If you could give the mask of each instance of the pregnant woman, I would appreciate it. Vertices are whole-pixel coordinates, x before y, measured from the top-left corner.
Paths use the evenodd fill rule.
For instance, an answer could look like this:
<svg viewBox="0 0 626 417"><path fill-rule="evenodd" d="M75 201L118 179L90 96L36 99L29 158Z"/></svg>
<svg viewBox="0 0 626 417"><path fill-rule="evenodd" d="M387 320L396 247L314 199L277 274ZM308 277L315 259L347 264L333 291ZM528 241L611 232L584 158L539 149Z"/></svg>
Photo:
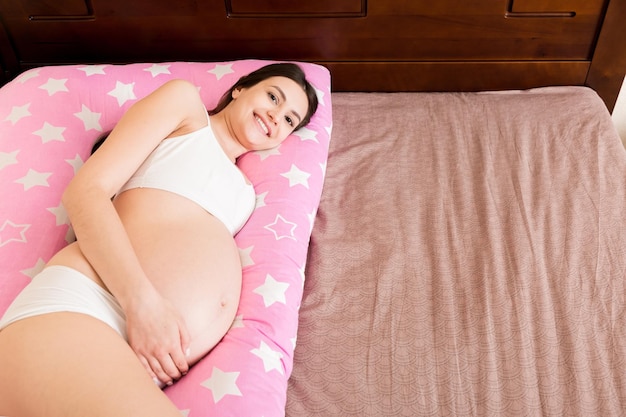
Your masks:
<svg viewBox="0 0 626 417"><path fill-rule="evenodd" d="M274 148L296 129L307 124L317 107L316 93L296 64L271 64L243 77L225 94L216 108L208 113L195 86L184 80L169 81L131 107L118 123L101 147L88 159L67 188L62 198L78 240L58 252L15 300L0 321L0 415L12 417L33 416L181 416L159 387L173 383L217 344L230 327L238 307L242 273L238 251L233 238L252 213L255 202L254 189L235 164L236 158L248 151Z"/></svg>

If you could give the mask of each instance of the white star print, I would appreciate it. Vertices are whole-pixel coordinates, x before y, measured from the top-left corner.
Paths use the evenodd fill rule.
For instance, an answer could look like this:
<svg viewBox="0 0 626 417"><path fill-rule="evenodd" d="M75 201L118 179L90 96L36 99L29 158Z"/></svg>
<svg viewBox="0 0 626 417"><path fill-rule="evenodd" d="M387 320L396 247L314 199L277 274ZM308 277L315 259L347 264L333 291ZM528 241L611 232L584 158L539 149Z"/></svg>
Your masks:
<svg viewBox="0 0 626 417"><path fill-rule="evenodd" d="M284 238L289 238L295 240L294 231L298 224L285 220L279 213L275 219L274 223L264 226L264 228L273 232L277 241Z"/></svg>
<svg viewBox="0 0 626 417"><path fill-rule="evenodd" d="M0 170L10 165L17 164L18 162L16 157L19 152L19 150L17 150L10 153L8 153L0 152Z"/></svg>
<svg viewBox="0 0 626 417"><path fill-rule="evenodd" d="M72 166L75 174L76 174L79 169L84 163L84 162L81 157L77 154L76 155L73 159L66 159L65 161Z"/></svg>
<svg viewBox="0 0 626 417"><path fill-rule="evenodd" d="M151 67L145 69L143 70L151 73L153 78L161 74L171 74L169 70L170 65L156 64L152 64Z"/></svg>
<svg viewBox="0 0 626 417"><path fill-rule="evenodd" d="M23 243L28 242L25 236L25 232L26 232L30 226L30 224L16 224L10 221L11 220L6 220L0 229L0 247L1 247L13 241Z"/></svg>
<svg viewBox="0 0 626 417"><path fill-rule="evenodd" d="M49 183L47 181L48 177L53 173L38 172L32 169L29 169L28 173L23 177L19 179L14 181L14 182L23 184L25 191L33 187L38 186L44 186L49 187Z"/></svg>
<svg viewBox="0 0 626 417"><path fill-rule="evenodd" d="M104 68L108 65L89 65L82 67L78 68L79 70L84 71L87 77L94 75L105 75L105 73Z"/></svg>
<svg viewBox="0 0 626 417"><path fill-rule="evenodd" d="M279 146L264 150L255 151L255 152L258 156L259 155L261 161L262 161L273 155L280 155L280 149L279 151L280 146Z"/></svg>
<svg viewBox="0 0 626 417"><path fill-rule="evenodd" d="M274 351L262 340L259 347L249 351L256 356L260 358L263 362L265 372L268 373L275 368L281 375L284 375L284 372L281 360L283 356L280 352Z"/></svg>
<svg viewBox="0 0 626 417"><path fill-rule="evenodd" d="M313 209L313 211L312 212L307 214L307 219L308 217L310 227L309 230L311 232L313 228L314 224L315 217L317 212L317 209Z"/></svg>
<svg viewBox="0 0 626 417"><path fill-rule="evenodd" d="M302 266L298 268L298 272L300 276L300 277L304 284L305 276L305 269L306 265L302 265Z"/></svg>
<svg viewBox="0 0 626 417"><path fill-rule="evenodd" d="M215 75L218 81L219 80L224 76L224 75L234 73L232 69L232 64L217 64L214 68L208 71L210 73Z"/></svg>
<svg viewBox="0 0 626 417"><path fill-rule="evenodd" d="M188 417L190 412L189 408L184 410L179 410L183 416Z"/></svg>
<svg viewBox="0 0 626 417"><path fill-rule="evenodd" d="M306 265L304 265L297 269L300 277L301 289L305 288L304 287L305 281L305 269ZM297 309L298 308L299 310L301 306L301 300L299 300Z"/></svg>
<svg viewBox="0 0 626 417"><path fill-rule="evenodd" d="M323 176L325 176L327 168L327 164L326 161L319 163L322 173Z"/></svg>
<svg viewBox="0 0 626 417"><path fill-rule="evenodd" d="M46 143L54 140L57 141L64 141L63 133L66 128L64 127L57 127L52 125L45 121L42 128L32 133L41 137L42 143Z"/></svg>
<svg viewBox="0 0 626 417"><path fill-rule="evenodd" d="M250 266L255 264L251 256L251 253L255 246L251 246L243 249L239 249L239 253L241 261L242 267L245 267Z"/></svg>
<svg viewBox="0 0 626 417"><path fill-rule="evenodd" d="M325 93L316 87L314 85L314 90L318 99L319 104L323 106L325 106L324 97L325 97Z"/></svg>
<svg viewBox="0 0 626 417"><path fill-rule="evenodd" d="M116 98L119 106L121 107L123 104L130 100L134 100L137 98L133 91L135 83L125 84L117 81L114 89L108 93L108 95Z"/></svg>
<svg viewBox="0 0 626 417"><path fill-rule="evenodd" d="M297 136L303 141L311 140L317 143L319 143L318 139L317 138L317 132L306 127L302 127L293 133Z"/></svg>
<svg viewBox="0 0 626 417"><path fill-rule="evenodd" d="M288 283L280 282L274 279L271 275L267 274L264 284L256 288L253 292L263 297L265 307L269 307L277 302L284 304L286 304L286 298L285 293L290 286Z"/></svg>
<svg viewBox="0 0 626 417"><path fill-rule="evenodd" d="M3 120L9 120L14 126L20 119L32 115L28 109L31 103L28 103L22 106L13 106L10 114Z"/></svg>
<svg viewBox="0 0 626 417"><path fill-rule="evenodd" d="M245 327L243 321L243 315L237 315L231 325L230 329L243 328Z"/></svg>
<svg viewBox="0 0 626 417"><path fill-rule="evenodd" d="M55 207L48 208L46 209L56 216L56 225L58 226L66 224L69 224L69 219L66 211L62 204L59 204L59 206Z"/></svg>
<svg viewBox="0 0 626 417"><path fill-rule="evenodd" d="M39 88L47 91L50 97L58 92L65 92L69 91L65 85L68 79L59 79L49 78L46 83L39 87Z"/></svg>
<svg viewBox="0 0 626 417"><path fill-rule="evenodd" d="M289 186L292 187L299 184L303 185L307 190L309 187L308 178L312 175L308 173L301 170L292 164L290 171L289 171L280 175L288 179L289 179Z"/></svg>
<svg viewBox="0 0 626 417"><path fill-rule="evenodd" d="M266 206L265 199L267 197L268 193L267 190L266 192L259 194L256 195L256 204L255 206L257 209L261 207L265 207Z"/></svg>
<svg viewBox="0 0 626 417"><path fill-rule="evenodd" d="M219 368L213 367L212 374L210 378L201 383L201 385L210 390L211 390L214 402L217 403L226 395L243 396L236 383L236 381L240 373L241 372L222 372Z"/></svg>
<svg viewBox="0 0 626 417"><path fill-rule="evenodd" d="M330 126L326 127L325 128L325 129L330 137L330 134L331 136L333 126L332 123Z"/></svg>
<svg viewBox="0 0 626 417"><path fill-rule="evenodd" d="M31 278L32 278L44 269L46 263L43 259L39 258L36 263L33 267L28 269L22 270L20 272L25 275Z"/></svg>
<svg viewBox="0 0 626 417"><path fill-rule="evenodd" d="M67 231L65 236L65 240L68 244L73 242L77 240L76 239L75 233L73 229L70 224L70 226Z"/></svg>
<svg viewBox="0 0 626 417"><path fill-rule="evenodd" d="M16 80L22 84L31 79L35 78L39 76L40 68L36 68L38 69L33 69L26 72L19 76Z"/></svg>
<svg viewBox="0 0 626 417"><path fill-rule="evenodd" d="M304 288L304 283L306 280L306 276L304 272L305 267L306 269L306 264L298 268L298 272L300 275L300 284L303 286L299 289L303 290ZM302 301L301 298L298 302L298 309L299 311L301 306L302 308Z"/></svg>
<svg viewBox="0 0 626 417"><path fill-rule="evenodd" d="M97 131L102 131L102 128L99 122L102 113L93 112L86 106L83 104L80 112L73 114L77 117L83 122L85 130L86 131L93 129Z"/></svg>

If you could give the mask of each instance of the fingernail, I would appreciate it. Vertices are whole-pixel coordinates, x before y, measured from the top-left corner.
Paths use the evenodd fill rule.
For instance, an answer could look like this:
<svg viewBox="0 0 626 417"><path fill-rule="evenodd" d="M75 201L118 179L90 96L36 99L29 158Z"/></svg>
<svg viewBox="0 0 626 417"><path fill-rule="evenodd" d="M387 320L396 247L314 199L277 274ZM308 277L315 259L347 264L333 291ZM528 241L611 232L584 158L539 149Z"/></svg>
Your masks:
<svg viewBox="0 0 626 417"><path fill-rule="evenodd" d="M158 378L154 377L153 378L153 382L158 386L160 386L161 383L160 382Z"/></svg>
<svg viewBox="0 0 626 417"><path fill-rule="evenodd" d="M173 382L171 381L169 381L165 384L168 386L174 385L173 384Z"/></svg>
<svg viewBox="0 0 626 417"><path fill-rule="evenodd" d="M186 356L189 357L191 353L191 352L190 348L187 348L185 352Z"/></svg>

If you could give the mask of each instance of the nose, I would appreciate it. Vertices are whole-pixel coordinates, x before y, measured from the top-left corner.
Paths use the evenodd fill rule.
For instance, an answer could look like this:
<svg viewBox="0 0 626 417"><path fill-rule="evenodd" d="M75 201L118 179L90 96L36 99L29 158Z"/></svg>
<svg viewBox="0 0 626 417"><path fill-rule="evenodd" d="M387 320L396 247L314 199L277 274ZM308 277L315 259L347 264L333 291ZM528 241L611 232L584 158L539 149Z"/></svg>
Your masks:
<svg viewBox="0 0 626 417"><path fill-rule="evenodd" d="M272 123L277 124L278 124L280 117L279 113L275 110L270 110L269 112L268 110L268 115Z"/></svg>

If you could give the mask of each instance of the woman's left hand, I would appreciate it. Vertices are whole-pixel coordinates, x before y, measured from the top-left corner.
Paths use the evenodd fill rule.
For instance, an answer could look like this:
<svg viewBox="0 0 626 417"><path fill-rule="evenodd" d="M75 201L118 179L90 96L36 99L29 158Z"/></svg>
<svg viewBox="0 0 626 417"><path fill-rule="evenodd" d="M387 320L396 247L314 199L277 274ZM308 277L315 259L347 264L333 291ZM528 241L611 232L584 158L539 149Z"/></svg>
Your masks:
<svg viewBox="0 0 626 417"><path fill-rule="evenodd" d="M173 307L170 302L158 294L153 294L149 297L143 294L132 305L128 306L126 311L128 340L131 347L152 378L170 386L176 380L187 373L189 366L187 360L189 353L189 343L190 339L186 325L180 314Z"/></svg>

